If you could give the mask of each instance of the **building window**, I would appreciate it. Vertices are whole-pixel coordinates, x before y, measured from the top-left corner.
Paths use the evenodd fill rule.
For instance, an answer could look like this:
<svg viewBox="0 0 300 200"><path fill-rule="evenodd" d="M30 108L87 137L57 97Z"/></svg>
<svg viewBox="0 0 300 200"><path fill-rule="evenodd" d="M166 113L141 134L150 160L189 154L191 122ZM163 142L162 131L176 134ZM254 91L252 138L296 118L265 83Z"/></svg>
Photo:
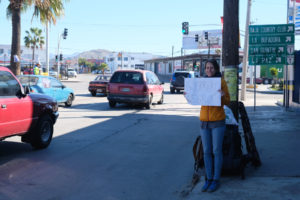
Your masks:
<svg viewBox="0 0 300 200"><path fill-rule="evenodd" d="M131 68L134 68L134 65L131 65Z"/></svg>
<svg viewBox="0 0 300 200"><path fill-rule="evenodd" d="M124 65L125 68L129 67L127 66L129 65Z"/></svg>
<svg viewBox="0 0 300 200"><path fill-rule="evenodd" d="M124 61L128 61L128 57L124 57Z"/></svg>
<svg viewBox="0 0 300 200"><path fill-rule="evenodd" d="M134 60L134 57L131 57L131 60Z"/></svg>
<svg viewBox="0 0 300 200"><path fill-rule="evenodd" d="M121 61L121 57L118 57L118 61Z"/></svg>
<svg viewBox="0 0 300 200"><path fill-rule="evenodd" d="M4 53L4 49L0 49L0 54L3 54Z"/></svg>

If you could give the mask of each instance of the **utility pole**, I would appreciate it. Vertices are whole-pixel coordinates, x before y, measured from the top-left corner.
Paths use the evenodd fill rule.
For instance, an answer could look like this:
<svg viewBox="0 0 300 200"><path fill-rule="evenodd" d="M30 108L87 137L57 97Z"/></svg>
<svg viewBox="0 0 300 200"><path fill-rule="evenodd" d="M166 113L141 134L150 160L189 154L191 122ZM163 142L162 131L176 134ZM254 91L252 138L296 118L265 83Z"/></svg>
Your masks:
<svg viewBox="0 0 300 200"><path fill-rule="evenodd" d="M225 71L224 76L227 83L228 88L230 96L230 107L237 121L238 121L238 76L239 54L239 50L238 52L239 46L239 0L224 0L224 6L223 10L224 14L223 20L224 18L223 34L222 51L223 63Z"/></svg>
<svg viewBox="0 0 300 200"><path fill-rule="evenodd" d="M183 48L181 48L181 69L183 69Z"/></svg>
<svg viewBox="0 0 300 200"><path fill-rule="evenodd" d="M247 9L247 13L245 29L245 35L244 46L243 63L242 74L241 91L241 100L244 101L246 100L246 95L245 97L246 89L246 84L247 76L246 78L247 73L247 69L248 53L248 49L249 31L250 18L251 8L251 0L248 0Z"/></svg>
<svg viewBox="0 0 300 200"><path fill-rule="evenodd" d="M46 67L48 75L49 76L50 76L49 73L49 26L48 28L49 23L47 20L46 25Z"/></svg>

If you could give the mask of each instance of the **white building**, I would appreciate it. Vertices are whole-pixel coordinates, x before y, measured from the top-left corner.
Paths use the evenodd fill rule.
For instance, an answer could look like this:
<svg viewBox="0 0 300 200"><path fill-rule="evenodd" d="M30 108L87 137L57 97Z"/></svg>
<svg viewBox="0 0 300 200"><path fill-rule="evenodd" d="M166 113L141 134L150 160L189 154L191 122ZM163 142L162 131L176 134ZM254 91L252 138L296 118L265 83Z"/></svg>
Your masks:
<svg viewBox="0 0 300 200"><path fill-rule="evenodd" d="M11 53L11 45L1 45L0 43L0 64L3 65L9 65L10 61ZM19 58L21 62L21 65L28 65L32 63L32 49L28 48L24 46L21 46L21 58ZM39 63L42 65L46 64L45 63L46 57L46 53L45 49L36 49L35 54L35 58L34 63Z"/></svg>
<svg viewBox="0 0 300 200"><path fill-rule="evenodd" d="M162 56L158 56L147 53L140 53L122 52L111 52L105 59L105 61L108 65L111 71L112 72L113 72L119 69L144 69L144 61L147 60L161 57Z"/></svg>

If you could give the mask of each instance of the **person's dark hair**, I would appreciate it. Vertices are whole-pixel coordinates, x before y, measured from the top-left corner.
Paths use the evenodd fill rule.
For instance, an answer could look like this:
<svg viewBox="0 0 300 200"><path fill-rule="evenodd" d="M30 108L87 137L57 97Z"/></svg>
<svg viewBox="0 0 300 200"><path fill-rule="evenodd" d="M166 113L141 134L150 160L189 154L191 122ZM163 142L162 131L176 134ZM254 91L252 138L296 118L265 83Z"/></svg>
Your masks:
<svg viewBox="0 0 300 200"><path fill-rule="evenodd" d="M220 72L220 67L218 63L215 59L211 59L207 60L205 64L205 68L206 68L206 64L209 63L211 63L214 67L215 71L215 75L212 77L221 77L222 76ZM207 78L207 75L206 76Z"/></svg>
<svg viewBox="0 0 300 200"><path fill-rule="evenodd" d="M206 64L209 63L213 64L214 68L216 73L220 73L220 67L218 63L215 59L211 59L207 60L205 64L205 68L206 68Z"/></svg>

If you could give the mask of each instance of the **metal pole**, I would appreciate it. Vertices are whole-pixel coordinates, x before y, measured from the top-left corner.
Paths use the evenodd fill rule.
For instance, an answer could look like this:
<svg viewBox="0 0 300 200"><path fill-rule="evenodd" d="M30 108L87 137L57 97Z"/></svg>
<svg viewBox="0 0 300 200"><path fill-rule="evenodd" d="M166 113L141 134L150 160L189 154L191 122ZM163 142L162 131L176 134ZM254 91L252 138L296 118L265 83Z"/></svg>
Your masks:
<svg viewBox="0 0 300 200"><path fill-rule="evenodd" d="M175 63L173 59L174 53L174 46L172 46L172 73L174 70L174 63Z"/></svg>
<svg viewBox="0 0 300 200"><path fill-rule="evenodd" d="M208 60L210 57L210 40L208 40Z"/></svg>
<svg viewBox="0 0 300 200"><path fill-rule="evenodd" d="M287 112L288 106L288 65L286 65L285 76L285 109Z"/></svg>
<svg viewBox="0 0 300 200"><path fill-rule="evenodd" d="M245 32L244 49L243 63L242 70L242 74L241 91L241 100L244 101L246 100L246 94L245 96L246 90L246 83L247 77L246 79L247 74L247 70L248 52L248 48L249 30L250 19L251 7L251 0L248 0L247 11L247 15L245 28Z"/></svg>
<svg viewBox="0 0 300 200"><path fill-rule="evenodd" d="M47 20L46 27L46 67L48 75L49 77L49 31L48 26L48 22Z"/></svg>
<svg viewBox="0 0 300 200"><path fill-rule="evenodd" d="M58 42L57 57L57 72L58 70L57 75L57 79L59 79L60 75L60 58L59 54L60 42L61 34L59 34L58 37Z"/></svg>
<svg viewBox="0 0 300 200"><path fill-rule="evenodd" d="M256 109L256 64L254 67L254 112Z"/></svg>
<svg viewBox="0 0 300 200"><path fill-rule="evenodd" d="M181 69L183 69L183 48L181 48Z"/></svg>

